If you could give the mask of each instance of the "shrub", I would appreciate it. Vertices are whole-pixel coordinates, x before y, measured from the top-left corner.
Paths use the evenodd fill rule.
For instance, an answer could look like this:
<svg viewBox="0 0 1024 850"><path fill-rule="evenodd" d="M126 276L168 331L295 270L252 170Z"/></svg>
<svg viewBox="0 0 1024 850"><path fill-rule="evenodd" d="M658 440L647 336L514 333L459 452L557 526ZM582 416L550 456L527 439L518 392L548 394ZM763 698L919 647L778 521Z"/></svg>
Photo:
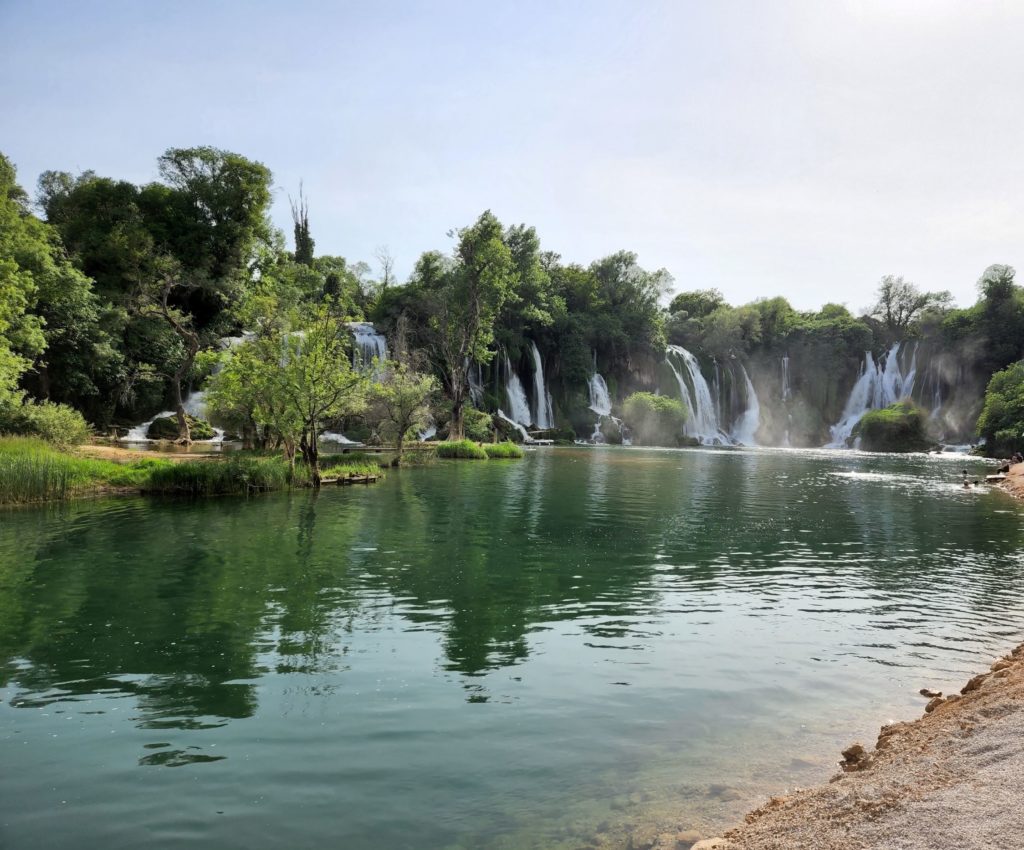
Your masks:
<svg viewBox="0 0 1024 850"><path fill-rule="evenodd" d="M654 445L677 445L687 417L685 408L679 400L646 392L636 392L629 396L624 403L624 419L633 432L635 441L641 444Z"/></svg>
<svg viewBox="0 0 1024 850"><path fill-rule="evenodd" d="M155 440L177 440L179 435L178 423L175 416L157 418L151 423L147 433L147 438ZM215 432L211 425L205 420L196 418L190 415L186 414L192 440L208 440L214 438Z"/></svg>
<svg viewBox="0 0 1024 850"><path fill-rule="evenodd" d="M40 403L28 403L10 410L0 425L0 430L15 434L36 436L55 446L69 448L86 442L90 434L90 427L81 414L73 408L66 405L47 402Z"/></svg>
<svg viewBox="0 0 1024 850"><path fill-rule="evenodd" d="M525 454L523 449L519 445L507 441L493 444L484 444L483 449L488 458L501 459L513 459L522 458Z"/></svg>
<svg viewBox="0 0 1024 850"><path fill-rule="evenodd" d="M859 447L867 451L890 452L906 452L927 450L931 444L927 438L925 429L927 420L927 413L910 400L899 402L882 409L867 411L855 426L851 435L858 443Z"/></svg>
<svg viewBox="0 0 1024 850"><path fill-rule="evenodd" d="M479 442L490 439L493 428L492 418L490 414L472 407L467 406L464 410L463 415L464 434L467 439Z"/></svg>
<svg viewBox="0 0 1024 850"><path fill-rule="evenodd" d="M480 445L468 439L456 441L448 441L437 443L436 452L437 457L444 458L487 459L488 455Z"/></svg>

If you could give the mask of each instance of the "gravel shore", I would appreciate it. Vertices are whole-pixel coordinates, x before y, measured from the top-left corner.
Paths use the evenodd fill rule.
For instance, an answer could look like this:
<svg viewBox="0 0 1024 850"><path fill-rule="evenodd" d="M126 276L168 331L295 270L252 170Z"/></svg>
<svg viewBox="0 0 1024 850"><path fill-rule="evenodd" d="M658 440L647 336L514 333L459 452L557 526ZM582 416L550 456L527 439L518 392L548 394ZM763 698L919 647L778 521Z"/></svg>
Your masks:
<svg viewBox="0 0 1024 850"><path fill-rule="evenodd" d="M933 697L919 720L882 727L873 751L856 744L844 751L843 771L824 786L773 799L747 816L746 823L719 838L696 842L692 850L929 850L1010 850L1024 846L1024 651L1024 644L993 664L989 672L973 677L958 694Z"/></svg>

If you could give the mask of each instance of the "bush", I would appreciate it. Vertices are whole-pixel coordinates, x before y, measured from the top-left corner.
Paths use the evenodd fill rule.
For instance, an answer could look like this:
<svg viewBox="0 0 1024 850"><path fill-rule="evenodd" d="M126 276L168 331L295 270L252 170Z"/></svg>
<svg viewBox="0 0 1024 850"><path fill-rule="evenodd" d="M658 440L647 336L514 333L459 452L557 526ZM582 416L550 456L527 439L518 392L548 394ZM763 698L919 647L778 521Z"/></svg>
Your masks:
<svg viewBox="0 0 1024 850"><path fill-rule="evenodd" d="M154 440L177 440L179 436L178 422L175 416L157 418L151 423L147 433L148 438ZM211 425L205 420L196 418L190 415L186 414L192 440L209 440L215 436L215 432Z"/></svg>
<svg viewBox="0 0 1024 850"><path fill-rule="evenodd" d="M685 407L679 400L646 392L636 392L629 396L624 403L624 419L632 431L636 442L640 444L674 446L678 444L687 416Z"/></svg>
<svg viewBox="0 0 1024 850"><path fill-rule="evenodd" d="M501 459L513 459L522 458L525 454L523 449L519 445L507 441L493 444L484 444L483 448L488 458Z"/></svg>
<svg viewBox="0 0 1024 850"><path fill-rule="evenodd" d="M909 400L896 403L886 408L868 411L855 426L851 436L858 441L859 447L867 451L888 452L902 452L923 451L932 446L926 435L927 413Z"/></svg>
<svg viewBox="0 0 1024 850"><path fill-rule="evenodd" d="M90 435L91 429L81 414L73 408L66 405L47 402L40 403L27 403L11 410L0 425L0 429L9 433L38 437L55 446L62 448L69 448L86 442Z"/></svg>
<svg viewBox="0 0 1024 850"><path fill-rule="evenodd" d="M464 439L457 441L447 441L438 443L436 449L436 455L440 458L444 458L487 459L488 455L480 445L468 439Z"/></svg>
<svg viewBox="0 0 1024 850"><path fill-rule="evenodd" d="M467 406L464 410L464 434L467 439L479 442L490 439L493 428L492 418L490 414L472 407Z"/></svg>

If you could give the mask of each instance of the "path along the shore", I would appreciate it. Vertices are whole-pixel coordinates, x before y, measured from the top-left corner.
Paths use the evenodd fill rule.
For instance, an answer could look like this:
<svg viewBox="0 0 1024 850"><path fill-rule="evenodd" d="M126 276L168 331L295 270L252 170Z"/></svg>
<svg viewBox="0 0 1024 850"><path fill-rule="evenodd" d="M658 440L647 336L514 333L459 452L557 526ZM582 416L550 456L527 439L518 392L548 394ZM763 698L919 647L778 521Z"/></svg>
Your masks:
<svg viewBox="0 0 1024 850"><path fill-rule="evenodd" d="M697 842L691 850L948 850L1021 850L1024 846L1024 648L1022 644L1011 654L995 662L989 671L970 680L959 694L932 698L922 719L883 727L873 751L856 744L844 752L843 771L827 785L774 799L748 815L745 824L718 838ZM1024 500L1024 464L1015 464L1001 486Z"/></svg>

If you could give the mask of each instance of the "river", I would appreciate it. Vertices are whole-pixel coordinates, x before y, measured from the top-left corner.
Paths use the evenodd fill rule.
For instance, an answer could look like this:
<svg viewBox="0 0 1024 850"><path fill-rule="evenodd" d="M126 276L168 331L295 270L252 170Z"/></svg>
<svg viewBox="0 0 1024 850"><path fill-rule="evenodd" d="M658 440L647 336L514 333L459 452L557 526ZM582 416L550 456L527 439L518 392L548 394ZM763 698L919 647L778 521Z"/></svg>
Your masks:
<svg viewBox="0 0 1024 850"><path fill-rule="evenodd" d="M959 469L985 470L973 460L813 451L560 448L530 451L523 461L450 462L392 473L378 486L197 501L110 499L0 513L0 846L7 848L418 848L571 848L613 845L639 824L655 821L702 829L729 823L764 795L828 778L840 748L891 718L919 715L921 686L947 690L1024 637L1024 508L998 492L961 489Z"/></svg>

